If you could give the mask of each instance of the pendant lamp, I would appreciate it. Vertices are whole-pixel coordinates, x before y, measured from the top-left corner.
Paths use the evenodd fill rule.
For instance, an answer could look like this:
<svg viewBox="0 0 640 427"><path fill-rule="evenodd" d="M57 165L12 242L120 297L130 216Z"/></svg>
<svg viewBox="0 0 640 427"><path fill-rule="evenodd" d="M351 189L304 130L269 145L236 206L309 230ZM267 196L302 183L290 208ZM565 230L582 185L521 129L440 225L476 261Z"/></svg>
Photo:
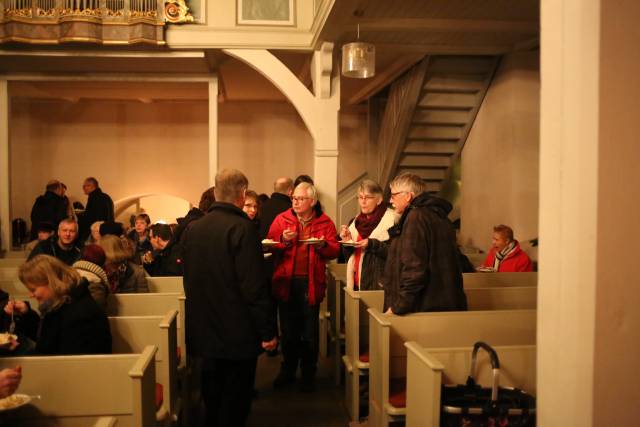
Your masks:
<svg viewBox="0 0 640 427"><path fill-rule="evenodd" d="M345 77L356 78L369 78L375 76L375 45L368 43L360 42L359 23L357 29L357 41L343 45L342 50L342 73Z"/></svg>

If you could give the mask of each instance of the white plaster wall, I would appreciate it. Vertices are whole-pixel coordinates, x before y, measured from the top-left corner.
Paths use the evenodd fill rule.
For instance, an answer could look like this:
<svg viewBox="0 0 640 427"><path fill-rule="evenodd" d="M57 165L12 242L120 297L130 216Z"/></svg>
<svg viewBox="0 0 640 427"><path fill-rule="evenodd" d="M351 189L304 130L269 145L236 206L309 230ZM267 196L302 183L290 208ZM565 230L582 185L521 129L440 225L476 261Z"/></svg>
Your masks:
<svg viewBox="0 0 640 427"><path fill-rule="evenodd" d="M203 102L181 103L164 102L145 104L134 102L81 101L74 103L63 101L37 101L15 100L12 104L10 130L12 217L28 218L35 197L43 193L45 184L51 178L61 179L68 187L68 194L72 200L87 201L80 186L86 176L96 176L101 186L115 201L133 194L162 193L177 196L197 204L201 193L207 185L207 104Z"/></svg>
<svg viewBox="0 0 640 427"><path fill-rule="evenodd" d="M538 236L539 119L539 97L540 85L538 52L528 52L509 55L504 58L479 112L462 154L461 229L460 243L487 249L490 243L493 225L502 223L511 226L518 240L528 240Z"/></svg>
<svg viewBox="0 0 640 427"><path fill-rule="evenodd" d="M53 177L67 183L69 197L86 202L80 186L85 177L93 175L100 181L101 187L116 200L136 194L161 193L177 196L197 205L201 193L207 186L208 171L207 102L198 101L141 103L134 101L97 101L81 100L75 103L59 100L38 101L15 98L12 103L10 123L11 205L11 216L28 219L33 202L44 190L45 183ZM294 177L303 173L315 175L313 168L313 140L295 109L286 102L226 102L219 105L219 168L237 168L248 176L251 188L260 193L271 194L273 180L282 175ZM355 178L364 168L364 151L366 132L366 118L361 111L341 112L340 150L339 189ZM161 215L172 215L173 209L168 205Z"/></svg>

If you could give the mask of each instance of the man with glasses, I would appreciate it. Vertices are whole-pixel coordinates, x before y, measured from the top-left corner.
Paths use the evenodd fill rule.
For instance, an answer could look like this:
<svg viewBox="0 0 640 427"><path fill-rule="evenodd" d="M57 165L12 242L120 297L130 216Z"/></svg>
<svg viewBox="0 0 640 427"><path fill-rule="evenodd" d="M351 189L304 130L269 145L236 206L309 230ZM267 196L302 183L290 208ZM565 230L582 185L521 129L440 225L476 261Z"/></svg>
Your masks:
<svg viewBox="0 0 640 427"><path fill-rule="evenodd" d="M270 228L268 238L278 242L274 249L275 266L272 282L273 294L278 301L282 339L283 362L280 373L274 382L274 387L278 388L295 381L296 371L300 363L302 377L300 387L302 392L312 392L315 387L315 376L317 367L319 334L319 305L325 295L326 283L325 270L326 262L337 257L340 251L335 225L327 215L314 209L317 203L317 191L313 185L303 181L295 188L292 199L293 207L277 216Z"/></svg>
<svg viewBox="0 0 640 427"><path fill-rule="evenodd" d="M463 290L461 269L459 261L454 229L447 216L453 207L449 202L427 193L425 183L418 175L403 172L390 183L392 206L401 217L398 223L389 229L390 240L384 243L373 239L361 243L370 251L379 251L381 245L387 245L387 259L382 280L384 291L384 306L387 314L405 314L413 312L440 311L458 311L467 309L466 297Z"/></svg>

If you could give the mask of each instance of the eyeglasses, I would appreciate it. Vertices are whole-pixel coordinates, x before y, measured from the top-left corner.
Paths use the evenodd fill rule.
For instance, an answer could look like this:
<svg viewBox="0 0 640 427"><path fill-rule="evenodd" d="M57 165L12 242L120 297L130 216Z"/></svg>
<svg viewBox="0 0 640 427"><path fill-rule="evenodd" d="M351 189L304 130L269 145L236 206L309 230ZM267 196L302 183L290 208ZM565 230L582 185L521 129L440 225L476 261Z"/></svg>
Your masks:
<svg viewBox="0 0 640 427"><path fill-rule="evenodd" d="M397 192L393 192L389 195L391 195L391 198L393 198L402 193L408 193L408 191L399 191Z"/></svg>
<svg viewBox="0 0 640 427"><path fill-rule="evenodd" d="M300 203L304 201L305 200L312 199L309 197L301 197L295 196L291 198L292 200L292 202L298 202Z"/></svg>
<svg viewBox="0 0 640 427"><path fill-rule="evenodd" d="M374 199L376 198L376 196L364 195L360 196L358 196L358 198L360 201L364 201Z"/></svg>

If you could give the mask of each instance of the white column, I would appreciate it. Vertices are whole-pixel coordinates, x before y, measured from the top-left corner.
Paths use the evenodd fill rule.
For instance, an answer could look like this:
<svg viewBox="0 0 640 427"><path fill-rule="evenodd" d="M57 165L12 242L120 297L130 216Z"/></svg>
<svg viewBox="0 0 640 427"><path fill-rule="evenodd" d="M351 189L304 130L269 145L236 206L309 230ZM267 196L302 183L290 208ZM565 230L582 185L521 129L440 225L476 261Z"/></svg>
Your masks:
<svg viewBox="0 0 640 427"><path fill-rule="evenodd" d="M541 4L541 124L540 169L540 232L538 310L538 426L614 426L635 424L640 417L640 389L637 384L637 364L640 359L640 290L638 286L638 257L640 194L638 189L640 149L637 140L640 130L640 88L633 84L640 72L637 23L640 18L640 4L632 0L613 2L602 0L543 0Z"/></svg>
<svg viewBox="0 0 640 427"><path fill-rule="evenodd" d="M8 91L8 81L5 79L0 79L0 231L1 249L7 251L11 249L11 229L10 206L10 180L9 157L9 115L10 101Z"/></svg>
<svg viewBox="0 0 640 427"><path fill-rule="evenodd" d="M218 171L218 77L215 73L208 82L208 138L209 156L208 160L209 180L209 186L213 186L215 182L215 177Z"/></svg>

